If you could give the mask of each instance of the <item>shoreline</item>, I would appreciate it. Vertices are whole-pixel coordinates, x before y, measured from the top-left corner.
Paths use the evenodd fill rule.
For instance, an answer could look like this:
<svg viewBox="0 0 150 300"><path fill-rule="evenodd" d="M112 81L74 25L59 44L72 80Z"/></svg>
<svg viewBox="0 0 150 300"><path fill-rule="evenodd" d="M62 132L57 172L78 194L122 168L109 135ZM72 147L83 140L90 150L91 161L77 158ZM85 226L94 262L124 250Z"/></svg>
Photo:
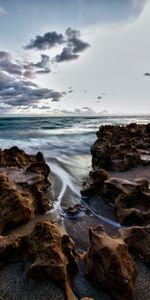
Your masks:
<svg viewBox="0 0 150 300"><path fill-rule="evenodd" d="M118 237L120 228L128 228L128 225L120 225L117 219L116 210L115 206L110 203L105 202L101 194L92 194L87 197L83 198L73 194L74 190L65 184L65 178L63 178L68 168L64 167L64 171L61 175L52 169L51 180L54 183L50 186L50 190L53 195L54 204L50 211L44 214L37 213L32 220L27 223L20 226L4 232L4 235L9 237L18 234L22 236L30 235L38 221L46 221L58 224L65 230L75 243L77 251L80 253L79 273L73 283L73 290L79 299L86 296L91 297L95 300L111 300L110 296L101 289L97 290L84 276L84 265L82 257L88 250L91 244L89 238L89 228L94 228L99 225L103 225L106 234L113 238ZM64 292L51 282L44 283L39 298L35 298L34 290L38 283L37 283L26 277L27 263L25 262L11 264L0 270L0 275L3 279L4 287L0 285L0 298L3 294L2 300L5 299L11 300L12 294L14 292L12 282L8 282L12 275L16 273L16 279L19 285L24 287L26 290L24 296L18 287L19 296L15 296L14 300L18 300L21 294L23 300L26 300L25 295L28 294L28 300L38 299L39 300L54 300L64 299ZM139 274L136 281L135 288L137 294L133 300L144 300L140 297L144 296L146 300L150 300L147 298L150 293L150 272L139 257L134 255L134 259L139 269ZM150 186L150 165L137 165L127 170L117 170L109 172L110 179L115 177L118 180L132 180L136 178L144 177L148 180ZM69 206L74 206L75 203L80 203L83 207L79 207L79 211L71 214L67 210ZM42 173L34 178L35 175L28 173L26 180L33 184ZM20 180L25 181L21 172L19 175L15 174L11 174L11 179ZM89 183L93 185L92 180L97 180L90 177ZM48 291L49 295L44 294L44 287ZM50 194L46 193L46 197L51 197ZM9 175L9 171L7 168L7 172ZM143 285L146 288L143 290ZM94 174L91 171L90 174ZM7 290L9 291L7 295ZM33 175L34 181L32 178Z"/></svg>

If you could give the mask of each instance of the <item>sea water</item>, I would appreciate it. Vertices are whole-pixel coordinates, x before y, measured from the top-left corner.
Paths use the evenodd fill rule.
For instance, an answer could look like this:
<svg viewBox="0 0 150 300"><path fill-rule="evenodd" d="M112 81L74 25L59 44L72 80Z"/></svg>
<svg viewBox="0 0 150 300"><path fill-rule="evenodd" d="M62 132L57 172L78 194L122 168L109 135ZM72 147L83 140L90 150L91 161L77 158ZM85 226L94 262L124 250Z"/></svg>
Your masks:
<svg viewBox="0 0 150 300"><path fill-rule="evenodd" d="M56 205L59 209L62 206L67 207L80 201L80 189L83 181L86 177L91 168L91 162L90 147L96 139L96 132L100 125L113 124L111 125L120 124L127 124L132 122L141 123L150 123L150 117L146 116L128 116L122 117L118 116L116 117L104 116L102 117L18 117L0 118L0 148L5 149L13 146L17 146L29 153L33 153L34 154L39 151L43 152L47 163L49 164L52 174L59 179L59 187L54 185L54 192L56 200Z"/></svg>

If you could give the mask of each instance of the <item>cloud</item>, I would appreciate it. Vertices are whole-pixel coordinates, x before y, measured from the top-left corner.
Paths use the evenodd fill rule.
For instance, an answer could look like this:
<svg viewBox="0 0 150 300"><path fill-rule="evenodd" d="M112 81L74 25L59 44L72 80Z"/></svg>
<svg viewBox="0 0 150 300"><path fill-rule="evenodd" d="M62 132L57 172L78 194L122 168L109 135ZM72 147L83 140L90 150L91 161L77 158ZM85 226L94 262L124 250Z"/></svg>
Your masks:
<svg viewBox="0 0 150 300"><path fill-rule="evenodd" d="M82 107L83 110L89 110L91 108L89 107Z"/></svg>
<svg viewBox="0 0 150 300"><path fill-rule="evenodd" d="M45 68L49 65L50 59L48 55L46 55L42 54L41 57L41 61L35 64L36 67L41 68Z"/></svg>
<svg viewBox="0 0 150 300"><path fill-rule="evenodd" d="M67 92L69 93L73 93L74 91L75 90L71 89Z"/></svg>
<svg viewBox="0 0 150 300"><path fill-rule="evenodd" d="M36 74L46 74L51 72L49 65L50 65L50 60L49 56L45 55L46 54L41 54L41 59L39 62L35 63L29 62L31 63L26 63L19 61L12 62L12 58L9 52L1 51L0 52L0 70L3 71L7 72L8 74L20 77L22 77L22 79L27 78L31 78L35 77Z"/></svg>
<svg viewBox="0 0 150 300"><path fill-rule="evenodd" d="M9 57L5 58L7 59L0 59L0 69L10 74L21 75L22 75L22 66L18 64L14 63L12 63L9 59Z"/></svg>
<svg viewBox="0 0 150 300"><path fill-rule="evenodd" d="M50 108L50 106L48 105L44 105L40 106L36 104L33 104L32 107L32 109L36 109L45 110L49 110Z"/></svg>
<svg viewBox="0 0 150 300"><path fill-rule="evenodd" d="M102 96L98 96L97 98L98 100L102 99Z"/></svg>
<svg viewBox="0 0 150 300"><path fill-rule="evenodd" d="M79 58L79 54L88 48L90 45L86 42L81 39L81 34L79 30L72 29L70 26L69 28L67 28L65 32L65 37L63 34L59 34L55 31L45 33L43 36L38 35L33 39L31 39L30 43L24 47L27 50L31 49L42 50L50 49L51 48L60 45L64 45L64 46L60 54L57 54L53 60L55 62L62 62L74 60ZM44 56L42 53L41 60L41 64L47 63L49 60L47 55ZM45 70L48 74L48 69L45 68ZM38 72L43 74L45 72L41 71L43 72ZM39 63L34 66L38 65L39 67Z"/></svg>
<svg viewBox="0 0 150 300"><path fill-rule="evenodd" d="M43 35L44 36L38 35L33 39L29 42L30 43L23 48L27 49L30 49L43 50L51 48L60 44L64 43L64 38L62 34L59 34L55 31L51 31L53 32L48 32Z"/></svg>
<svg viewBox="0 0 150 300"><path fill-rule="evenodd" d="M4 51L0 51L0 71L3 71L9 74L9 75L20 76L20 77L23 76L24 71L24 67L22 63L18 61L13 62L12 59L11 54L8 52Z"/></svg>
<svg viewBox="0 0 150 300"><path fill-rule="evenodd" d="M84 42L84 41L80 39L80 32L79 30L75 30L69 27L66 31L66 33L68 40L68 45L71 46L73 54L74 53L79 53L87 49L90 45L86 42Z"/></svg>
<svg viewBox="0 0 150 300"><path fill-rule="evenodd" d="M134 7L135 8L139 10L140 11L142 11L145 5L148 1L149 0L132 0Z"/></svg>
<svg viewBox="0 0 150 300"><path fill-rule="evenodd" d="M62 92L55 91L51 89L45 88L41 88L37 85L31 81L19 80L9 75L7 75L2 72L0 72L0 103L3 105L9 105L13 107L16 106L27 106L38 103L41 100L48 99L52 101L60 101L63 96Z"/></svg>
<svg viewBox="0 0 150 300"><path fill-rule="evenodd" d="M47 74L51 72L50 68L44 68L46 69L36 71L36 73L42 75Z"/></svg>
<svg viewBox="0 0 150 300"><path fill-rule="evenodd" d="M41 74L46 74L51 72L50 68L49 67L50 63L50 59L48 55L42 54L41 55L41 61L37 62L36 64L32 64L33 66L41 70L36 71L36 73Z"/></svg>
<svg viewBox="0 0 150 300"><path fill-rule="evenodd" d="M0 51L0 60L3 59L1 60L6 59L11 59L11 56L9 52L4 51Z"/></svg>
<svg viewBox="0 0 150 300"><path fill-rule="evenodd" d="M23 74L25 79L27 78L31 79L35 77L35 71L33 67L31 66L33 65L29 65L24 68L26 69Z"/></svg>
<svg viewBox="0 0 150 300"><path fill-rule="evenodd" d="M9 13L1 6L0 7L0 15L5 15Z"/></svg>
<svg viewBox="0 0 150 300"><path fill-rule="evenodd" d="M50 65L50 59L48 55L42 54L41 55L41 60L39 62L35 63L28 63L24 64L24 67L26 70L24 74L25 77L27 77L31 78L35 76L35 74L47 74L51 72L49 65Z"/></svg>
<svg viewBox="0 0 150 300"><path fill-rule="evenodd" d="M56 56L55 58L56 62L63 62L77 59L79 56L78 54L74 54L72 51L72 48L70 47L64 47L61 53L57 55Z"/></svg>
<svg viewBox="0 0 150 300"><path fill-rule="evenodd" d="M143 75L145 76L150 76L150 72L149 74L148 72Z"/></svg>
<svg viewBox="0 0 150 300"><path fill-rule="evenodd" d="M78 59L80 55L79 56L80 52L81 52L87 49L90 45L86 42L80 39L80 31L78 30L73 29L69 27L66 31L66 35L67 37L66 42L67 46L63 48L62 52L60 54L56 55L55 60L57 62L62 62L74 60Z"/></svg>

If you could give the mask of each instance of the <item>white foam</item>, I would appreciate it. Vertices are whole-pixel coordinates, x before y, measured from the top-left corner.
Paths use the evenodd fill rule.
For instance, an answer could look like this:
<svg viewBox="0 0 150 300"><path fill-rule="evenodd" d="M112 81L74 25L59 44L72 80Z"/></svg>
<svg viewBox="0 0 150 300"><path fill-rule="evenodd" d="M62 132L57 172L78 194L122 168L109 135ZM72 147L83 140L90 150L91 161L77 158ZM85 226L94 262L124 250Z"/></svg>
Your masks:
<svg viewBox="0 0 150 300"><path fill-rule="evenodd" d="M90 212L105 223L110 225L114 227L119 229L119 228L123 227L119 224L121 223L118 223L102 216L97 213L92 209L90 207L84 200L84 198L82 198L82 201L87 208L89 211L90 209Z"/></svg>
<svg viewBox="0 0 150 300"><path fill-rule="evenodd" d="M56 209L62 213L61 204L61 202L64 196L67 189L68 187L70 191L71 191L73 195L78 196L76 197L80 198L80 193L78 187L73 184L73 178L62 168L57 164L55 162L55 164L51 162L50 165L50 166L52 173L59 177L59 178L61 182L61 189L57 198L57 200L54 204L54 209Z"/></svg>

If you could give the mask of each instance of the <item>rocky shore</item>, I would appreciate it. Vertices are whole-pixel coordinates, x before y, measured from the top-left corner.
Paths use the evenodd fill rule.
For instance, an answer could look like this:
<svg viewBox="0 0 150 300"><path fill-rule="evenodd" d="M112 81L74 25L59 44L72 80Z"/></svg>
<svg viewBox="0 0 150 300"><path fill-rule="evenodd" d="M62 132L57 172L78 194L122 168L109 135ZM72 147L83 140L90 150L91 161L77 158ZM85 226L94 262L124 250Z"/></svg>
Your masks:
<svg viewBox="0 0 150 300"><path fill-rule="evenodd" d="M92 162L92 169L84 183L81 191L82 203L66 209L64 216L57 222L52 220L46 212L53 210L54 200L52 189L52 178L50 168L45 161L43 154L39 152L35 155L30 155L16 147L0 151L0 293L0 299L15 300L21 299L52 300L66 299L71 300L81 299L86 300L112 299L117 300L150 300L150 274L149 270L150 262L150 192L149 188L150 178L150 124L144 125L130 124L126 126L101 126L97 134L97 141L91 146Z"/></svg>

